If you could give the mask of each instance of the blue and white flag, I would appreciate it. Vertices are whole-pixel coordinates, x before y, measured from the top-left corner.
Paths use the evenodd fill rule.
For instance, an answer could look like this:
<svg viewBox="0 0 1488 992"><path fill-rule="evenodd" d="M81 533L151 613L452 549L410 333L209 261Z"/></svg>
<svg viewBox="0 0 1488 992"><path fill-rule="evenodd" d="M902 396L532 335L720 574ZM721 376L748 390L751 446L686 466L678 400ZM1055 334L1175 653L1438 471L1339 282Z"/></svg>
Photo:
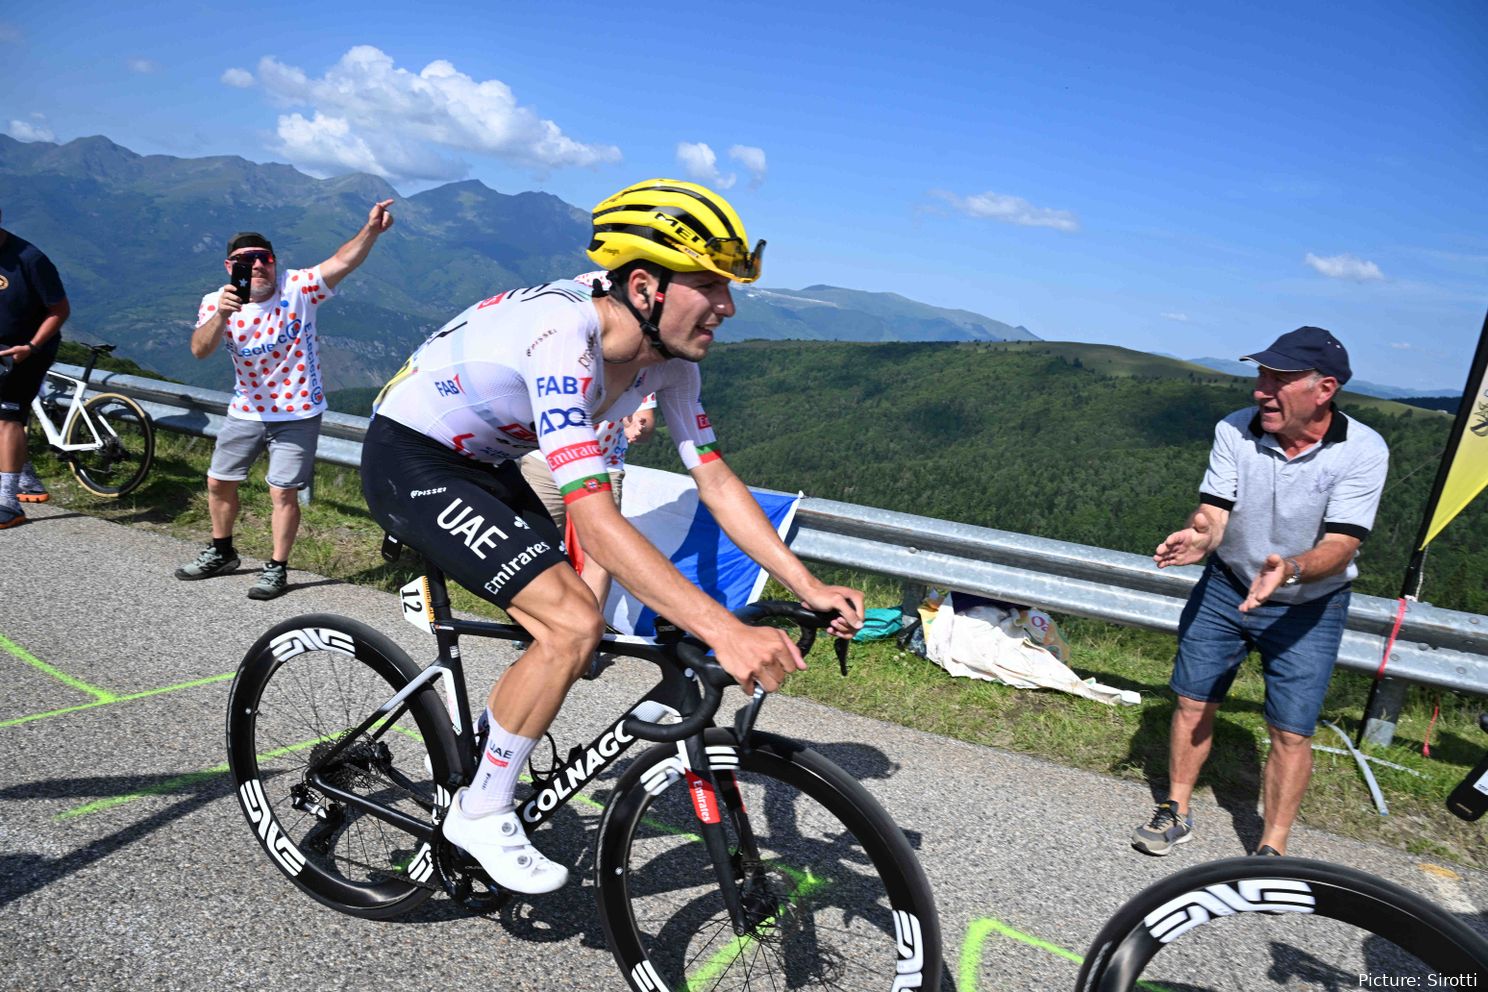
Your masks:
<svg viewBox="0 0 1488 992"><path fill-rule="evenodd" d="M622 495L622 514L676 566L680 572L731 611L758 599L769 576L729 539L700 500L690 476L630 465L626 471ZM606 619L619 632L653 636L656 613L615 582L606 605ZM787 495L750 488L750 492L783 539L787 533L802 494Z"/></svg>

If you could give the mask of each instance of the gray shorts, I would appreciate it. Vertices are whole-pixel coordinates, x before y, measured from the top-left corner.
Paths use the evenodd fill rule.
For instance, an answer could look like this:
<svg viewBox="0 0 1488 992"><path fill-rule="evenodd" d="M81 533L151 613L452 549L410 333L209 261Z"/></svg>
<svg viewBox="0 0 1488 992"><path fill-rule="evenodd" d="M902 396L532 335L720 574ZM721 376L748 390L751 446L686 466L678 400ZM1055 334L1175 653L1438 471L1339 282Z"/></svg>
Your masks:
<svg viewBox="0 0 1488 992"><path fill-rule="evenodd" d="M227 416L217 439L208 473L208 478L231 482L244 481L252 464L267 447L268 455L266 480L270 486L283 489L304 489L311 484L322 417L318 415L312 418L276 421L253 421Z"/></svg>
<svg viewBox="0 0 1488 992"><path fill-rule="evenodd" d="M522 476L538 497L560 531L564 531L566 523L566 509L561 495L545 459L540 451L534 451L519 459ZM621 505L622 486L625 473L623 469L609 472L612 496L617 507Z"/></svg>

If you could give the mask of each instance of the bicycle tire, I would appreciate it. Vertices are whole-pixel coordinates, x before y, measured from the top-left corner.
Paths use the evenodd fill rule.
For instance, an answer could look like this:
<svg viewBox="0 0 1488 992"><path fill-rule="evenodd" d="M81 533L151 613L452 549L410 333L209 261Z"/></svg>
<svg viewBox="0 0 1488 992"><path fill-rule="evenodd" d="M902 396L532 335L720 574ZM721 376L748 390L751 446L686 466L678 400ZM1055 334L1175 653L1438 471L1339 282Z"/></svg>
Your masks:
<svg viewBox="0 0 1488 992"><path fill-rule="evenodd" d="M1275 914L1275 924L1302 914L1336 920L1389 942L1443 975L1477 975L1488 973L1488 940L1443 908L1398 885L1340 864L1297 858L1251 857L1222 859L1181 871L1147 888L1122 906L1100 931L1087 952L1075 986L1081 992L1126 992L1143 979L1148 964L1177 938L1211 920L1240 915ZM1279 926L1265 926L1273 942L1283 932Z"/></svg>
<svg viewBox="0 0 1488 992"><path fill-rule="evenodd" d="M152 464L155 447L154 427L151 418L132 398L116 393L102 393L89 398L69 426L66 443L70 445L97 441L96 448L72 451L68 455L70 467L79 484L95 495L106 498L118 498L131 492L142 483Z"/></svg>
<svg viewBox="0 0 1488 992"><path fill-rule="evenodd" d="M385 703L421 670L392 640L360 622L329 614L310 614L286 620L265 633L246 653L231 688L226 731L229 765L240 807L269 858L295 885L322 904L354 916L383 920L409 912L438 890L430 845L411 833L317 791L309 779L310 764ZM406 709L389 714L393 724L375 724L343 753L343 758L317 770L337 786L431 824L449 803L451 772L460 768L456 740L443 698L432 683L410 695Z"/></svg>
<svg viewBox="0 0 1488 992"><path fill-rule="evenodd" d="M855 779L820 755L790 740L756 732L742 754L731 730L708 729L703 739L720 780L729 846L754 923L743 937L735 936L709 856L700 841L682 745L660 745L645 752L621 777L600 824L595 889L605 936L629 987L636 991L819 988L884 991L940 988L941 948L938 917L928 881L903 831ZM759 845L759 862L740 860L740 823ZM722 779L736 780L741 792L731 799Z"/></svg>

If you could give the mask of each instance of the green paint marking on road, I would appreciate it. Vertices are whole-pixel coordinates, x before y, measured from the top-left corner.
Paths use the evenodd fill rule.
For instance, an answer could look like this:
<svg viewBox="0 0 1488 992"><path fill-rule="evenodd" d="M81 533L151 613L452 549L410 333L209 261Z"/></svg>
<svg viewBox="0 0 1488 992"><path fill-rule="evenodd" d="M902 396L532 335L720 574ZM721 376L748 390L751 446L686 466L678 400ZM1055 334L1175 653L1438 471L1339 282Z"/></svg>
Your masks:
<svg viewBox="0 0 1488 992"><path fill-rule="evenodd" d="M107 691L93 686L65 673L32 655L19 645L0 634L0 646L19 660L41 671L68 686L91 696L99 703L115 702L118 697Z"/></svg>
<svg viewBox="0 0 1488 992"><path fill-rule="evenodd" d="M977 979L981 958L982 947L989 935L995 933L1024 943L1078 964L1084 964L1084 957L1052 943L1022 932L994 918L981 918L972 922L968 928L961 952L956 987L958 992L977 992ZM1171 992L1165 986L1140 980L1135 985L1150 992Z"/></svg>
<svg viewBox="0 0 1488 992"><path fill-rule="evenodd" d="M230 767L225 763L204 771L186 773L130 793L101 799L65 810L54 817L55 821L64 821L113 808L140 799L174 792L214 778L227 772ZM257 756L260 761L303 750L340 735L328 735L323 737L278 748Z"/></svg>
<svg viewBox="0 0 1488 992"><path fill-rule="evenodd" d="M711 986L716 978L743 956L746 951L758 942L748 934L736 936L717 952L694 973L684 977L684 988L689 990L701 986ZM828 882L818 879L808 870L792 869L775 862L773 866L795 882L795 888L786 898L786 904L793 904L803 901ZM760 928L774 925L774 916L761 922Z"/></svg>
<svg viewBox="0 0 1488 992"><path fill-rule="evenodd" d="M0 728L7 727L82 711L102 706L132 701L227 680L233 678L235 673L226 673L174 685L118 696L111 696L92 702L0 721Z"/></svg>

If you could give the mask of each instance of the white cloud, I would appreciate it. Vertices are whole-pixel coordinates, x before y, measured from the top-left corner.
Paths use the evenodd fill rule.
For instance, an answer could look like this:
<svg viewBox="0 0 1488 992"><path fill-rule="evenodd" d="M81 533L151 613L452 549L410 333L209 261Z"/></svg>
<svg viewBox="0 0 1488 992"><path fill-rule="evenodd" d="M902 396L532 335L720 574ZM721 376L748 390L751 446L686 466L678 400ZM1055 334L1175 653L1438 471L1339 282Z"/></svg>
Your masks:
<svg viewBox="0 0 1488 992"><path fill-rule="evenodd" d="M1078 217L1071 211L1051 208L1038 207L1019 197L991 192L974 195L963 198L949 192L936 190L931 193L951 204L955 209L972 217L1025 226L1048 227L1067 232L1077 231L1079 227Z"/></svg>
<svg viewBox="0 0 1488 992"><path fill-rule="evenodd" d="M32 115L36 123L13 119L9 121L7 132L11 137L24 142L53 142L57 139L51 129L47 126L44 115L38 113Z"/></svg>
<svg viewBox="0 0 1488 992"><path fill-rule="evenodd" d="M136 73L143 74L152 74L158 71L159 67L157 63L147 58L132 58L127 60L127 65L130 70Z"/></svg>
<svg viewBox="0 0 1488 992"><path fill-rule="evenodd" d="M758 189L763 183L767 169L766 155L763 149L757 147L740 145L734 145L729 150L729 157L740 164L750 175L749 188Z"/></svg>
<svg viewBox="0 0 1488 992"><path fill-rule="evenodd" d="M1178 312L1164 312L1159 315L1166 319L1178 322L1188 322L1190 319L1186 313Z"/></svg>
<svg viewBox="0 0 1488 992"><path fill-rule="evenodd" d="M1385 277L1375 262L1357 258L1350 254L1322 257L1309 252L1305 255L1304 262L1321 274L1330 278L1345 279L1361 282L1381 280Z"/></svg>
<svg viewBox="0 0 1488 992"><path fill-rule="evenodd" d="M717 156L708 144L680 142L677 147L676 156L678 161L687 177L716 189L726 190L735 185L737 178L735 174L723 175L717 170Z"/></svg>
<svg viewBox="0 0 1488 992"><path fill-rule="evenodd" d="M283 105L310 107L311 119L297 112L279 117L280 149L298 165L345 168L351 162L363 163L356 168L388 177L418 180L450 180L468 174L468 166L449 152L483 153L541 171L570 166L590 166L619 161L622 155L616 146L583 144L565 135L557 124L520 105L510 87L498 80L476 81L445 60L434 60L416 74L395 66L392 58L371 45L352 48L318 80L268 55L259 61L257 76L266 93Z"/></svg>
<svg viewBox="0 0 1488 992"><path fill-rule="evenodd" d="M1389 345L1390 348L1398 350L1412 350L1412 344L1408 342L1391 342Z"/></svg>
<svg viewBox="0 0 1488 992"><path fill-rule="evenodd" d="M226 85L237 88L251 88L255 82L254 76L246 70L234 67L225 70L219 80Z"/></svg>

